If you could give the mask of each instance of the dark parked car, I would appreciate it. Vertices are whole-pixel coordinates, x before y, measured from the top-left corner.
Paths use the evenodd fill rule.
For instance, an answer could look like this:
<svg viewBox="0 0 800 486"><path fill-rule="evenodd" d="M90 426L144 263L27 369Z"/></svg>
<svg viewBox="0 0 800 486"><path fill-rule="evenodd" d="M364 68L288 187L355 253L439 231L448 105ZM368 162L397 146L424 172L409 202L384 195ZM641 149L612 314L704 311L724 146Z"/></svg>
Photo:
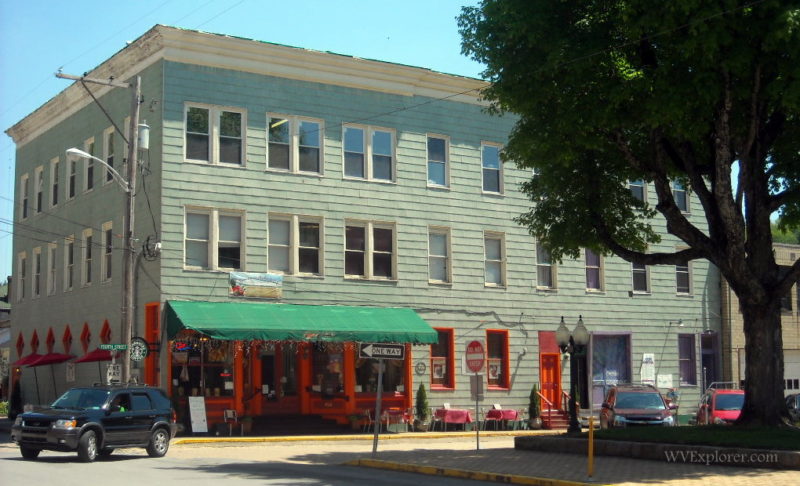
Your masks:
<svg viewBox="0 0 800 486"><path fill-rule="evenodd" d="M176 415L170 401L161 389L143 386L110 385L106 386L80 387L70 389L48 407L18 415L12 428L11 440L19 445L22 456L27 459L35 459L42 450L64 451L77 451L79 459L85 462L92 462L98 456L110 455L115 448L145 447L150 457L161 457L165 455L176 432Z"/></svg>
<svg viewBox="0 0 800 486"><path fill-rule="evenodd" d="M668 403L657 389L651 385L618 385L610 388L600 410L600 429L610 428L646 425L669 426L677 425L673 412L677 406Z"/></svg>
<svg viewBox="0 0 800 486"><path fill-rule="evenodd" d="M740 389L730 388L724 388L725 384L718 384L712 383L701 399L695 419L696 425L708 425L712 424L717 425L732 424L739 418L744 400L744 391Z"/></svg>
<svg viewBox="0 0 800 486"><path fill-rule="evenodd" d="M800 422L800 394L793 394L786 397L786 402L789 412L791 418L793 422Z"/></svg>

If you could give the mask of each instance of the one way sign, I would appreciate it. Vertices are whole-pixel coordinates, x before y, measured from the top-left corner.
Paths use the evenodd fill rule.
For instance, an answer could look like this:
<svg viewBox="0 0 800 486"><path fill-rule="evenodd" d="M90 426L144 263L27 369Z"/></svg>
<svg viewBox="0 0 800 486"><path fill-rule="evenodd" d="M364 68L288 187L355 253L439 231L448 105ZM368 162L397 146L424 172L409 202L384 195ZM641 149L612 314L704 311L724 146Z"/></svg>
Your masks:
<svg viewBox="0 0 800 486"><path fill-rule="evenodd" d="M371 343L359 343L359 357L364 358L372 358L393 359L400 360L404 359L405 345L401 344Z"/></svg>

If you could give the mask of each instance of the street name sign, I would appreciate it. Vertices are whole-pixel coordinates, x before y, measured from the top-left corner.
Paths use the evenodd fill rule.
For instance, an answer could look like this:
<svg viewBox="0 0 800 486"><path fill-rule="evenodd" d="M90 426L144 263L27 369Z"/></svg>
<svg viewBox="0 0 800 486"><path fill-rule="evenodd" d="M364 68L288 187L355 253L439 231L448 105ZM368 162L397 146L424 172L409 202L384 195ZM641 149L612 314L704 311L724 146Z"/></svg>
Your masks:
<svg viewBox="0 0 800 486"><path fill-rule="evenodd" d="M375 358L400 360L404 359L405 345L401 344L375 343L359 343L359 357L364 358Z"/></svg>
<svg viewBox="0 0 800 486"><path fill-rule="evenodd" d="M122 351L126 350L128 346L125 344L100 344L98 348L102 350L117 351Z"/></svg>

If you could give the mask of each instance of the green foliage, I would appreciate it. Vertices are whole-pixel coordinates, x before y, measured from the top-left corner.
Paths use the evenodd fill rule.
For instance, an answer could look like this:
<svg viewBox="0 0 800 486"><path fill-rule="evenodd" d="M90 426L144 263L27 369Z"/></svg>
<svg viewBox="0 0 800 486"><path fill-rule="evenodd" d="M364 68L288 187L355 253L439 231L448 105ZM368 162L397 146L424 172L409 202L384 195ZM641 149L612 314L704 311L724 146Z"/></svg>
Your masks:
<svg viewBox="0 0 800 486"><path fill-rule="evenodd" d="M772 224L771 226L772 238L775 243L794 244L800 244L800 229L795 229L794 231L784 230L781 229L778 222L778 224Z"/></svg>
<svg viewBox="0 0 800 486"><path fill-rule="evenodd" d="M421 383L418 388L416 395L415 407L416 409L416 418L421 422L426 422L430 419L429 414L429 405L426 390L423 383Z"/></svg>
<svg viewBox="0 0 800 486"><path fill-rule="evenodd" d="M540 398L538 395L539 391L539 385L534 383L529 399L529 418L536 418L540 417L541 413Z"/></svg>
<svg viewBox="0 0 800 486"><path fill-rule="evenodd" d="M9 406L9 402L7 401L0 401L0 416L7 416L8 414Z"/></svg>

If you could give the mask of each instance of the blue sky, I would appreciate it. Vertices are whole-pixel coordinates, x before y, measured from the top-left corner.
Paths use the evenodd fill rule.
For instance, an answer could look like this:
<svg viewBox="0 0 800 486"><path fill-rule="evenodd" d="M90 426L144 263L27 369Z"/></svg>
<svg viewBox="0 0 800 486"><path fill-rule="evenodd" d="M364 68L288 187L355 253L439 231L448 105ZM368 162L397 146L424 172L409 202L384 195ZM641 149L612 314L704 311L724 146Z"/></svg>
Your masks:
<svg viewBox="0 0 800 486"><path fill-rule="evenodd" d="M0 0L0 120L0 251L0 280L12 272L12 233L15 149L13 141L3 132L70 85L68 81L55 78L54 73L61 67L65 73L79 75L94 68L155 24L160 24L255 39L306 48L423 67L446 73L479 77L483 67L460 54L460 40L455 19L462 5L474 5L478 0L405 0L396 2L343 0L335 1L311 0L276 1L270 0L129 0L125 2L84 0Z"/></svg>

